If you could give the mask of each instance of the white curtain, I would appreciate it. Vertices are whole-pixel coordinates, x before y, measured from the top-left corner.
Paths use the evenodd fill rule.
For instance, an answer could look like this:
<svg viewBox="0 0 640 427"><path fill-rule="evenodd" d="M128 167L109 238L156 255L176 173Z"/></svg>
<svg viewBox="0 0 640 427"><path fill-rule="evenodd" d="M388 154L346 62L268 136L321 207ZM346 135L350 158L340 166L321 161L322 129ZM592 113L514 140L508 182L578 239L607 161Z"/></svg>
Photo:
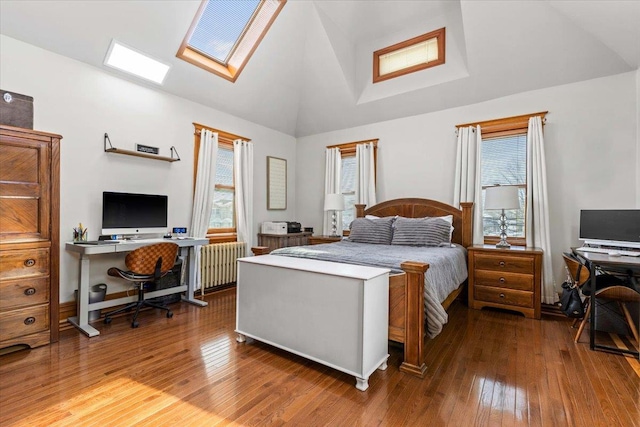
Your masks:
<svg viewBox="0 0 640 427"><path fill-rule="evenodd" d="M546 168L544 146L543 128L540 116L536 116L529 119L527 138L527 184L526 207L526 246L531 247L537 247L543 250L542 281L542 289L541 302L547 304L553 304L559 300L553 276L551 257L550 235L548 205L548 197L546 177Z"/></svg>
<svg viewBox="0 0 640 427"><path fill-rule="evenodd" d="M455 181L454 188L454 201L453 206L459 207L461 202L474 202L473 217L473 244L484 244L483 220L481 167L481 146L482 142L480 125L474 128L474 126L458 128Z"/></svg>
<svg viewBox="0 0 640 427"><path fill-rule="evenodd" d="M248 257L251 253L253 233L253 143L241 140L234 140L234 175L235 189L237 242L245 242L246 248L245 252Z"/></svg>
<svg viewBox="0 0 640 427"><path fill-rule="evenodd" d="M218 144L218 134L202 128L201 136L196 174L196 179L192 210L191 229L191 236L199 238L205 238L208 231L212 208L215 185L215 174L217 158ZM201 285L200 262L200 251L197 249L195 258L196 276L196 289L200 289Z"/></svg>
<svg viewBox="0 0 640 427"><path fill-rule="evenodd" d="M368 207L375 205L376 203L375 168L374 145L371 141L368 143L356 145L356 169L355 198L357 204L364 204Z"/></svg>
<svg viewBox="0 0 640 427"><path fill-rule="evenodd" d="M339 148L326 148L326 155L325 180L325 194L332 194L341 193L341 154ZM328 211L324 211L323 232L324 235L330 235L332 232L332 212ZM338 235L342 235L342 212L336 212L337 230Z"/></svg>

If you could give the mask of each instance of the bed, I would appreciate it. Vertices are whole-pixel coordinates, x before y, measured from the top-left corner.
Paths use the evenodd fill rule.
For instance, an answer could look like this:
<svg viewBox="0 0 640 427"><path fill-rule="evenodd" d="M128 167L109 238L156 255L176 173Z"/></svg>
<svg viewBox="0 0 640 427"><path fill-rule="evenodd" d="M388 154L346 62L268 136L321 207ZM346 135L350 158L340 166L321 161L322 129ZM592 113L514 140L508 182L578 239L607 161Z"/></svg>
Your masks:
<svg viewBox="0 0 640 427"><path fill-rule="evenodd" d="M404 356L399 370L421 377L425 375L426 370L424 344L426 333L425 319L433 318L432 313L425 314L425 289L429 284L425 282L430 265L426 262L421 262L414 259L409 259L399 264L402 272L390 275L389 282L389 327L388 334L389 340L404 344ZM434 200L414 198L406 198L387 201L366 209L364 205L356 205L357 218L372 216L383 217L398 216L409 218L438 217L452 215L454 228L451 238L451 242L465 248L472 244L472 203L462 203L461 209ZM442 309L446 310L463 290L463 286L457 286L442 302ZM267 248L258 247L253 249L256 255L269 253Z"/></svg>

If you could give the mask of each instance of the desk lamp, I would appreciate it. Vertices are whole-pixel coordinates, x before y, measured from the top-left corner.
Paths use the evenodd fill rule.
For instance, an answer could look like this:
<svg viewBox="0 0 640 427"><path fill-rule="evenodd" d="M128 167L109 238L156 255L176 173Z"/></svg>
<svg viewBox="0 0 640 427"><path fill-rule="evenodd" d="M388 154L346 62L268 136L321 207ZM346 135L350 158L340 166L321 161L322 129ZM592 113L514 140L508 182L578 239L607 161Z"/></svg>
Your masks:
<svg viewBox="0 0 640 427"><path fill-rule="evenodd" d="M486 191L484 207L485 210L501 210L500 221L500 240L496 245L497 248L508 248L511 246L507 241L507 221L505 213L505 210L518 209L520 208L518 193L518 187L514 186L502 186L498 185L493 187L488 187Z"/></svg>
<svg viewBox="0 0 640 427"><path fill-rule="evenodd" d="M337 193L339 194L326 194L325 196L324 211L332 211L332 237L337 237L336 214L337 211L344 211L344 195Z"/></svg>

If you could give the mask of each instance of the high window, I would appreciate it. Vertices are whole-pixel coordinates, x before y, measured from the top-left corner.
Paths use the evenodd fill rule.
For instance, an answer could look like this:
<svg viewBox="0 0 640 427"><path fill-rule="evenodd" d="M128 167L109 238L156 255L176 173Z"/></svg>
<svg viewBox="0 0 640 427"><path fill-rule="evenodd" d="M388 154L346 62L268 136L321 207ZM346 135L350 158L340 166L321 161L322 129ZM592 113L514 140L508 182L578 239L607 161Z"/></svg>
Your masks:
<svg viewBox="0 0 640 427"><path fill-rule="evenodd" d="M228 80L234 83L237 78L284 5L287 0L203 0L191 26L177 54L178 57Z"/></svg>
<svg viewBox="0 0 640 427"><path fill-rule="evenodd" d="M445 63L445 27L441 29L424 34L374 52L373 57L373 83L375 83L408 74Z"/></svg>
<svg viewBox="0 0 640 427"><path fill-rule="evenodd" d="M355 219L356 189L356 185L357 179L356 175L357 171L356 156L356 145L371 142L374 144L374 157L377 157L377 139L373 139L329 146L326 148L339 148L341 153L341 175L340 179L341 187L341 193L343 194L345 203L345 209L342 213L342 229L344 235L348 235L351 222Z"/></svg>
<svg viewBox="0 0 640 427"><path fill-rule="evenodd" d="M214 197L207 236L211 242L236 241L235 189L234 178L234 157L233 140L240 139L250 142L250 139L194 123L195 128L194 145L194 188L200 145L200 134L203 128L218 133L218 147L216 163Z"/></svg>

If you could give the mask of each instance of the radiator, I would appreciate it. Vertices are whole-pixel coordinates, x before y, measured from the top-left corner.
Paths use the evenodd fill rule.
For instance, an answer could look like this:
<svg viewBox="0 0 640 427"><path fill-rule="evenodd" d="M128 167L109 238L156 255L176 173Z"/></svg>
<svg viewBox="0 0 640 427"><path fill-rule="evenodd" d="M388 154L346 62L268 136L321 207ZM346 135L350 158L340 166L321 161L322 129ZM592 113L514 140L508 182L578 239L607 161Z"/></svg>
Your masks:
<svg viewBox="0 0 640 427"><path fill-rule="evenodd" d="M218 243L203 246L201 250L201 277L203 289L210 289L219 286L236 282L237 278L237 259L245 256L246 243L242 242L229 242L227 243Z"/></svg>

